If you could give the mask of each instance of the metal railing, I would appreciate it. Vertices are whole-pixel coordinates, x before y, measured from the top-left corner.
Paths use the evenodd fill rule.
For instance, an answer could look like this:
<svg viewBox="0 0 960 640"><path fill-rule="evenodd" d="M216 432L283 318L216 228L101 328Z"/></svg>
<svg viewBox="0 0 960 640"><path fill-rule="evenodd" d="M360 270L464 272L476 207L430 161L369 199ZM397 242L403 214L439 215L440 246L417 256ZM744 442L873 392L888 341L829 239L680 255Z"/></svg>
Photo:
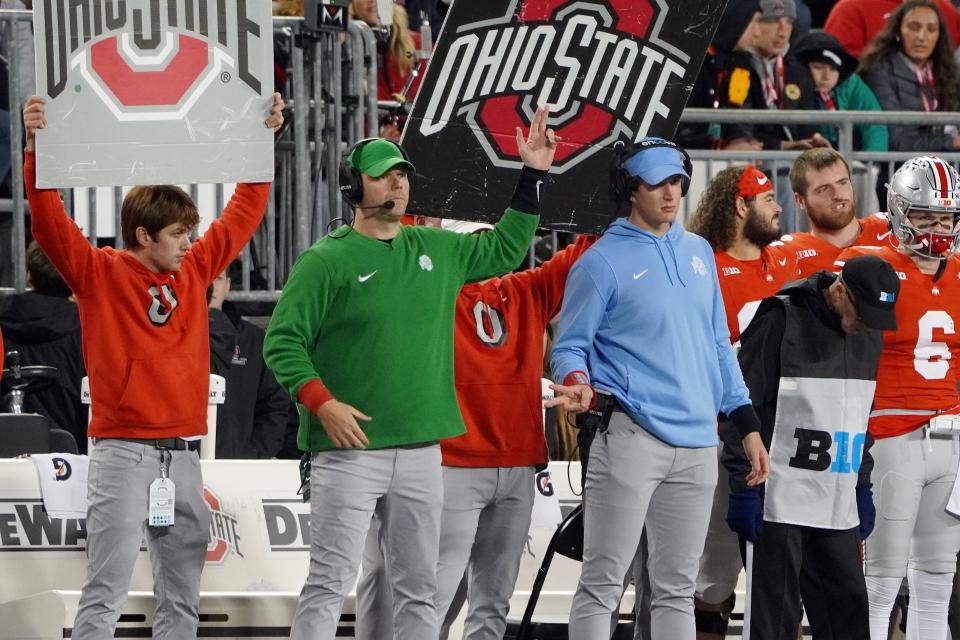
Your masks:
<svg viewBox="0 0 960 640"><path fill-rule="evenodd" d="M278 51L288 56L287 82L281 89L287 109L288 124L275 143L276 172L273 190L262 224L240 256L243 279L235 283L229 299L241 301L274 302L296 257L327 232L332 221L342 216L343 208L336 185L336 173L343 148L362 138L376 134L378 125L376 40L370 27L361 22L351 22L346 33L312 32L305 29L301 18L273 18L274 43ZM0 201L0 216L11 215L10 245L0 248L0 260L7 258L13 276L0 286L0 293L25 290L25 247L27 206L23 193L22 121L17 112L27 97L19 88L17 74L11 73L8 89L11 108L11 199ZM97 224L97 212L112 209L114 229L120 230L119 213L124 190L115 186L106 200L91 188L83 198L90 216L84 230L93 245L105 239ZM12 45L14 24L33 20L31 11L0 9L0 51L13 69L17 63L17 48ZM219 216L225 201L224 185L188 185L188 190L196 203L201 191L213 189L214 216ZM68 212L75 217L77 190L62 190ZM118 232L106 238L117 247L123 244ZM260 286L254 288L251 275L256 275Z"/></svg>
<svg viewBox="0 0 960 640"><path fill-rule="evenodd" d="M362 22L350 22L346 34L306 32L301 18L277 18L272 21L278 61L286 56L287 82L282 89L289 123L276 143L276 173L273 191L262 225L240 257L243 275L230 294L232 301L274 302L295 259L346 213L337 188L337 169L344 147L378 132L383 103L378 108L376 40L370 28ZM854 129L857 124L948 125L960 124L960 113L736 110L687 109L682 116L684 122L731 124L735 123L833 125L839 130L838 148L865 179L860 202L866 201L871 180L884 164L889 173L896 164L918 153L854 151ZM698 165L693 186L684 204L685 215L695 206L702 188L718 169L732 162L760 162L771 176L783 204L792 204L785 173L799 151L722 151L691 149L690 154ZM25 289L24 242L27 209L22 190L22 122L17 112L10 119L12 158L12 197L0 202L0 216L12 214L10 246L0 249L0 258L9 250L13 278L0 292ZM17 63L16 47L10 46L15 25L33 19L30 11L0 10L0 50L13 68ZM123 190L116 186L106 199L98 198L95 190L89 190L84 200L91 213L109 205L114 210L113 225L119 230L119 213ZM17 74L11 72L9 90L13 112L26 98L19 86ZM92 243L101 241L94 214L85 230ZM803 222L786 211L782 217L788 230L800 228ZM217 216L224 203L224 185L216 185L214 199ZM73 192L64 191L68 211L75 211ZM955 164L960 163L960 153L937 154ZM189 191L195 202L204 186L190 184ZM556 232L546 238L557 248Z"/></svg>

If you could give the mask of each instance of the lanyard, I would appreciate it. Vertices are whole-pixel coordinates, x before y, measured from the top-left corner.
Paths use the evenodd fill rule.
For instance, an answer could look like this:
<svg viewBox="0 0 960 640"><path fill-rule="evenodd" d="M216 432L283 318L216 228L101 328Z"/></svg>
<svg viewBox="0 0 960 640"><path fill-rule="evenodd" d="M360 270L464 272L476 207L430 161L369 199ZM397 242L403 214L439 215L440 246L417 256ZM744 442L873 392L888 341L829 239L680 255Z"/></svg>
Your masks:
<svg viewBox="0 0 960 640"><path fill-rule="evenodd" d="M783 56L778 54L775 64L775 70L776 80L765 72L763 78L763 88L766 102L768 106L780 106L780 97L782 93L784 85L784 69Z"/></svg>
<svg viewBox="0 0 960 640"><path fill-rule="evenodd" d="M936 111L938 107L938 101L936 97L935 79L931 63L928 62L922 65L912 64L917 79L920 96L923 104L924 111L929 112ZM927 91L929 89L933 95L932 99L928 98Z"/></svg>
<svg viewBox="0 0 960 640"><path fill-rule="evenodd" d="M819 92L820 97L825 106L827 110L837 110L836 104L833 98L829 92Z"/></svg>

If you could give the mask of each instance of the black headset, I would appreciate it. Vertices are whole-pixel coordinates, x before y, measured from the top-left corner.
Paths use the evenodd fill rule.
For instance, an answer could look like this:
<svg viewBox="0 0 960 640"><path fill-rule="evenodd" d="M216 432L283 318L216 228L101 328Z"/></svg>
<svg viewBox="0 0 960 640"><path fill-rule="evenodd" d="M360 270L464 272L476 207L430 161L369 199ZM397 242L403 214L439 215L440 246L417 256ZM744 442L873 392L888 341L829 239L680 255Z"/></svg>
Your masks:
<svg viewBox="0 0 960 640"><path fill-rule="evenodd" d="M353 166L354 155L362 149L366 144L379 140L386 140L396 147L405 161L412 164L406 152L398 143L382 138L372 137L359 140L348 148L341 157L338 175L339 190L343 199L352 206L358 206L363 198L363 183L360 171Z"/></svg>
<svg viewBox="0 0 960 640"><path fill-rule="evenodd" d="M620 140L613 145L614 156L610 172L610 196L618 207L628 204L632 192L630 185L634 177L628 173L624 165L632 157L638 153L651 149L660 147L673 149L681 155L683 169L692 179L693 171L692 161L687 151L672 141L662 140L646 140L628 144ZM682 196L686 195L689 188L690 180L684 180L682 186Z"/></svg>

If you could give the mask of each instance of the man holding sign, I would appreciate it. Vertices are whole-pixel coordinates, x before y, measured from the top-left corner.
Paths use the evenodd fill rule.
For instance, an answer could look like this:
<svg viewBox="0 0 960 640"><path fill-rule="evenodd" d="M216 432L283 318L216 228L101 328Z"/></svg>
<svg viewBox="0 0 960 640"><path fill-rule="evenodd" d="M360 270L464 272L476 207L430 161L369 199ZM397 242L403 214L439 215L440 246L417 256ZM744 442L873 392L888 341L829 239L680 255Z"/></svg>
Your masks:
<svg viewBox="0 0 960 640"><path fill-rule="evenodd" d="M37 189L36 130L46 128L45 100L34 95L24 107L26 142L24 175L35 238L74 293L79 307L92 399L92 417L87 431L95 443L90 462L87 521L88 568L71 637L82 640L111 638L126 599L145 524L153 569L157 605L152 637L173 640L197 637L200 580L209 534L210 512L203 499L198 451L200 437L206 433L209 363L206 288L240 251L260 224L270 190L270 183L240 184L219 219L195 242L190 238L200 219L195 206L186 193L174 186L134 187L122 202L121 223L126 250L96 249L68 217L56 189ZM274 93L265 125L277 130L283 122L281 97Z"/></svg>

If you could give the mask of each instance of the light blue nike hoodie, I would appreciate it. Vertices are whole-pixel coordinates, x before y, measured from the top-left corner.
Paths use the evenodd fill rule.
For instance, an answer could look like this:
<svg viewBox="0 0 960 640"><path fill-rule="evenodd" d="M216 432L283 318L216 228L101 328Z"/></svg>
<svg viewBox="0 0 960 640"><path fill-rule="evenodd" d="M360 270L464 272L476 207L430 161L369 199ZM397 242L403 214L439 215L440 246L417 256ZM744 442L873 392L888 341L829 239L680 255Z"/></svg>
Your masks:
<svg viewBox="0 0 960 640"><path fill-rule="evenodd" d="M567 277L557 339L551 355L551 368L559 381L575 370L587 373L594 388L612 393L636 423L664 442L677 447L701 448L717 445L717 413L728 413L751 403L730 339L712 251L705 239L688 232L675 222L662 239L621 218L609 227L600 240L577 261Z"/></svg>

